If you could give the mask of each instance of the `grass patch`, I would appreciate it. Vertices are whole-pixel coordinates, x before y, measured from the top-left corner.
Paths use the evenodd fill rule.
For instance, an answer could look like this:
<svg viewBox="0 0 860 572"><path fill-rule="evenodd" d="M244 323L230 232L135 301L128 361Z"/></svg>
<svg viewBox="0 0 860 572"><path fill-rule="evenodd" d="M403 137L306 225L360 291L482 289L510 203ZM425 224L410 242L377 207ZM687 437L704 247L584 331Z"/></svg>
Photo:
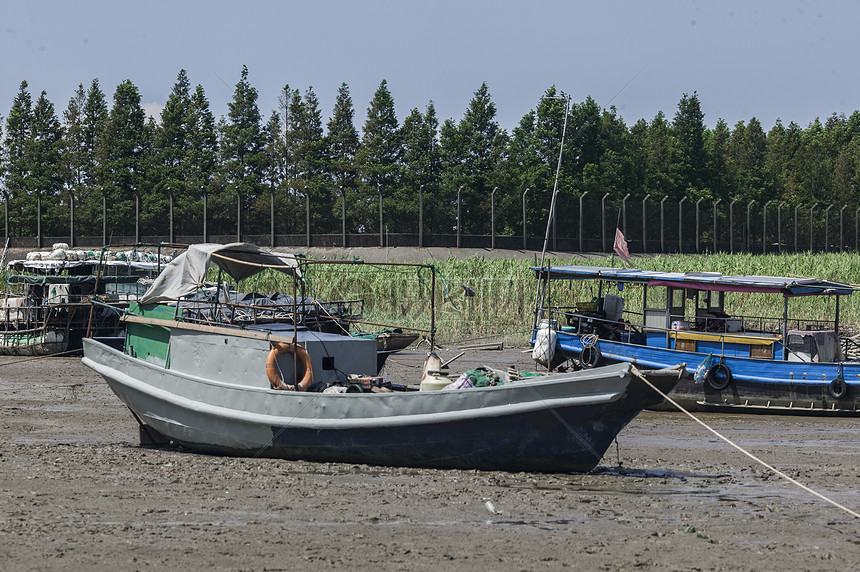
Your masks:
<svg viewBox="0 0 860 572"><path fill-rule="evenodd" d="M436 317L437 341L442 344L478 338L504 339L508 344L525 345L530 330L537 286L533 271L529 270L534 260L472 257L432 262L436 272ZM363 299L365 303L365 321L430 329L430 271L407 267L387 267L370 264L313 266L305 275L306 293L324 299ZM682 255L640 257L635 260L638 267L647 270L720 272L726 275L759 275L819 278L847 282L860 274L860 255L851 253L754 255L746 254ZM778 317L782 316L783 304L781 295L729 294L726 299L733 314ZM831 297L794 298L790 302L790 315L805 321L831 317L835 309L835 299ZM552 297L554 303L589 300L597 294L597 282L554 282ZM292 293L291 279L273 271L268 271L239 285L239 290L269 293L276 291ZM860 295L842 298L840 309L842 326L855 334L860 323ZM609 265L610 258L589 259L574 256L549 260L552 265L567 264ZM628 308L635 310L642 303L632 294Z"/></svg>

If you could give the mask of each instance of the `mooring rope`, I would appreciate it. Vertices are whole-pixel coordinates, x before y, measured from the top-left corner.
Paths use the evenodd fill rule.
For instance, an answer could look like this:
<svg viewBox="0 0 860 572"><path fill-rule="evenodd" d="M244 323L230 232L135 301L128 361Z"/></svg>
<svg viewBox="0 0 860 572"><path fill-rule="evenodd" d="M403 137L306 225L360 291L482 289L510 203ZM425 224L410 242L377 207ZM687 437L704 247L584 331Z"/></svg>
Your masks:
<svg viewBox="0 0 860 572"><path fill-rule="evenodd" d="M680 411L713 434L728 444L753 460L779 476L818 498L838 508L856 518L860 519L860 514L835 501L803 484L747 451L699 419L663 392L653 384L635 368L632 368L633 373L655 391Z"/></svg>
<svg viewBox="0 0 860 572"><path fill-rule="evenodd" d="M583 349L592 347L596 345L599 338L597 334L592 333L584 335L580 340Z"/></svg>
<svg viewBox="0 0 860 572"><path fill-rule="evenodd" d="M54 353L46 355L30 356L20 360L8 362L4 362L0 363L0 367L18 364L41 359L56 357L61 357L76 353L82 353L82 348L76 348L78 349L69 350L62 352Z"/></svg>

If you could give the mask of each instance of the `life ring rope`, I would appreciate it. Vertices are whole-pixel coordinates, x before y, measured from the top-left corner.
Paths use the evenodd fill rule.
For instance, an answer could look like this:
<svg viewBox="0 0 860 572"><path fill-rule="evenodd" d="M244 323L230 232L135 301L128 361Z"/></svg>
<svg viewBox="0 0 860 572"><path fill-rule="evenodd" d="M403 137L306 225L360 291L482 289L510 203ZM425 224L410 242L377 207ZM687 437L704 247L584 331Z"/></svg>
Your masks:
<svg viewBox="0 0 860 572"><path fill-rule="evenodd" d="M306 391L308 387L313 381L313 375L312 364L310 356L306 349L296 344L277 342L273 342L272 347L267 355L266 366L267 377L270 383L271 389L282 390L287 390ZM278 357L285 353L292 353L296 359L300 360L305 370L303 378L294 385L286 385L283 380L278 371L277 362Z"/></svg>

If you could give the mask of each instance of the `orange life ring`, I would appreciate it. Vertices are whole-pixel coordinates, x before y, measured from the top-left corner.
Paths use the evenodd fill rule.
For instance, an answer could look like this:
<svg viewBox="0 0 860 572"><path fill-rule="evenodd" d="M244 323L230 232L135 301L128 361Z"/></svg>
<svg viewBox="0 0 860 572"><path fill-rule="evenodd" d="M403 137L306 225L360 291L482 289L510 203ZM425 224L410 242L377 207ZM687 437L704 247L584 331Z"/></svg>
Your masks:
<svg viewBox="0 0 860 572"><path fill-rule="evenodd" d="M267 377L270 382L272 389L287 390L305 391L313 380L313 375L311 359L307 350L298 345L278 342L272 342L272 348L268 354L266 362ZM290 386L284 384L283 379L279 376L276 362L278 357L284 353L293 353L296 358L300 359L305 370L304 376L297 384Z"/></svg>

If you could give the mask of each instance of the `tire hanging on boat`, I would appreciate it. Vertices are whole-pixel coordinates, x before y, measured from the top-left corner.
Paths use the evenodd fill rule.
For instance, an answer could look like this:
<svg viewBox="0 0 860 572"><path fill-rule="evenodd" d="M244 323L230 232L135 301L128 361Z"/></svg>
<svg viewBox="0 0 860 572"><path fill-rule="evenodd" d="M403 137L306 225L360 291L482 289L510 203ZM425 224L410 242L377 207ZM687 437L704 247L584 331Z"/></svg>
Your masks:
<svg viewBox="0 0 860 572"><path fill-rule="evenodd" d="M585 368L592 368L596 367L600 364L602 357L602 353L597 345L590 345L583 348L580 354L580 363Z"/></svg>
<svg viewBox="0 0 860 572"><path fill-rule="evenodd" d="M712 366L708 371L705 377L706 382L715 390L719 391L723 390L729 386L733 380L733 376L731 370L723 363L719 363Z"/></svg>
<svg viewBox="0 0 860 572"><path fill-rule="evenodd" d="M273 342L272 347L268 354L266 361L266 370L268 379L272 389L287 390L305 391L312 382L313 378L312 363L309 354L306 349L296 344ZM303 378L293 386L286 385L278 373L277 364L277 357L285 353L293 353L296 359L300 359L305 371Z"/></svg>
<svg viewBox="0 0 860 572"><path fill-rule="evenodd" d="M837 377L831 381L828 387L828 391L833 398L838 400L844 398L847 393L847 385L845 381L841 377Z"/></svg>

